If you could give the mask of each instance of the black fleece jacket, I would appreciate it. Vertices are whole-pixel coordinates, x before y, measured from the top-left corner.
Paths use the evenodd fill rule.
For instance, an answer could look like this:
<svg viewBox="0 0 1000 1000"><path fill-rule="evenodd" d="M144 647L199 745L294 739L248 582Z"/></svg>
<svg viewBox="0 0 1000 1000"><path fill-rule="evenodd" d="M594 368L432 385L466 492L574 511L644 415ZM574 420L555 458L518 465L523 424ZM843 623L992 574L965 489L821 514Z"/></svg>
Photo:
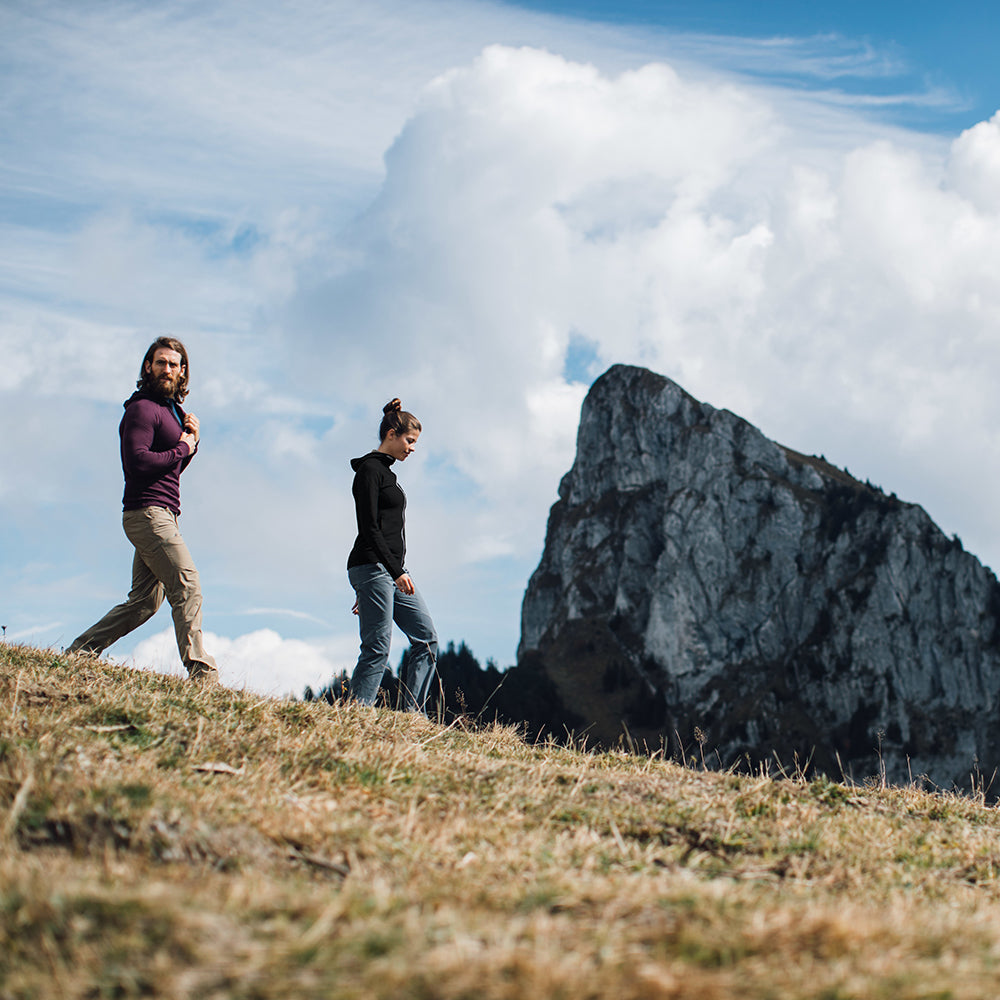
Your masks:
<svg viewBox="0 0 1000 1000"><path fill-rule="evenodd" d="M347 567L376 563L381 563L395 580L403 574L405 555L405 515L406 497L390 467L395 460L382 452L374 451L350 461L355 473L352 490L355 501L358 530L358 536L348 558Z"/></svg>

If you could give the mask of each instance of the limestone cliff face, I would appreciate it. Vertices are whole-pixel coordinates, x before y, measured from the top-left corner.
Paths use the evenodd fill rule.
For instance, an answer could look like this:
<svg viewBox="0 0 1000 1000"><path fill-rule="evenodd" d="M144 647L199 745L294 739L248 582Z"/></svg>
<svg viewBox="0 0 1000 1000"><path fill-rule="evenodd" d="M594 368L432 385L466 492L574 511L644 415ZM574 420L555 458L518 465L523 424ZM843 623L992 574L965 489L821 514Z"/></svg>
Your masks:
<svg viewBox="0 0 1000 1000"><path fill-rule="evenodd" d="M570 718L594 740L613 744L624 733L650 747L681 744L724 765L779 759L786 768L807 762L831 776L863 779L884 770L890 782L925 776L941 787L967 787L977 764L987 779L1000 762L1000 587L992 573L940 531L920 507L884 494L820 460L785 449L733 414L696 401L673 382L644 369L616 365L595 382L583 406L575 460L550 514L544 553L524 595L519 662L532 662L553 680Z"/></svg>

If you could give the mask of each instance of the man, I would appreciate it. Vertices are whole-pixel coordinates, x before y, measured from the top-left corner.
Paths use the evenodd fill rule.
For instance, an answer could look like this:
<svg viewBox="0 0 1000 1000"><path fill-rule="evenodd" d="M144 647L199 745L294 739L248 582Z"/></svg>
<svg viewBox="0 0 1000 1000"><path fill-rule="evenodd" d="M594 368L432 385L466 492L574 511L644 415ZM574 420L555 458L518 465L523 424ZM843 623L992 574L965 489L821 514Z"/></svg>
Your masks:
<svg viewBox="0 0 1000 1000"><path fill-rule="evenodd" d="M199 435L199 419L179 407L188 392L189 367L186 349L179 340L161 336L149 347L142 364L136 392L124 403L125 411L119 428L124 479L123 528L135 551L132 572L132 587L125 602L112 609L97 623L72 642L67 651L98 654L149 619L159 609L165 595L171 606L177 642L181 658L191 679L204 684L218 684L218 673L214 659L204 651L201 624L202 598L198 573L179 530L180 497L179 477L197 451Z"/></svg>

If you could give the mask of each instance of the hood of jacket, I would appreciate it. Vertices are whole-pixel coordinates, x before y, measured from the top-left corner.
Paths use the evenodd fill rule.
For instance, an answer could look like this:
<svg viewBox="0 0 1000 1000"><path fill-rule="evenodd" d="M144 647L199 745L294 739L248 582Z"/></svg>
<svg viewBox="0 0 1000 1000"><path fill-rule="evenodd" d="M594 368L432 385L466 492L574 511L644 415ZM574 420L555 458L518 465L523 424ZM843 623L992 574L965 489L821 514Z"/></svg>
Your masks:
<svg viewBox="0 0 1000 1000"><path fill-rule="evenodd" d="M374 450L364 455L350 460L350 464L353 471L357 472L361 465L366 461L374 459L382 462L388 468L395 462L394 458L376 450Z"/></svg>
<svg viewBox="0 0 1000 1000"><path fill-rule="evenodd" d="M149 400L164 406L168 406L172 404L179 410L183 411L179 403L175 400L168 398L145 389L137 390L123 403L123 408L126 409L133 403L141 399Z"/></svg>

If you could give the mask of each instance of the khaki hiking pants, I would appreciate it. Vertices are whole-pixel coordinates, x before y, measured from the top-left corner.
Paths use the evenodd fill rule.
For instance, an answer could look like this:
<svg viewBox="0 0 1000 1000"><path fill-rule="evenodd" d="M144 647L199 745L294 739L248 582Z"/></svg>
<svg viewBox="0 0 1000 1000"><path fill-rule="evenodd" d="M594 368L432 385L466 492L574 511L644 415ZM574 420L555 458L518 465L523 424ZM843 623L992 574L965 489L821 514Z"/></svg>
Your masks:
<svg viewBox="0 0 1000 1000"><path fill-rule="evenodd" d="M123 512L123 530L135 548L131 589L125 602L111 609L102 619L76 639L68 648L69 652L83 651L98 654L151 618L166 598L171 606L177 644L181 659L190 674L197 675L216 668L215 660L204 651L201 621L202 598L198 572L179 530L177 516L166 508L154 506Z"/></svg>

